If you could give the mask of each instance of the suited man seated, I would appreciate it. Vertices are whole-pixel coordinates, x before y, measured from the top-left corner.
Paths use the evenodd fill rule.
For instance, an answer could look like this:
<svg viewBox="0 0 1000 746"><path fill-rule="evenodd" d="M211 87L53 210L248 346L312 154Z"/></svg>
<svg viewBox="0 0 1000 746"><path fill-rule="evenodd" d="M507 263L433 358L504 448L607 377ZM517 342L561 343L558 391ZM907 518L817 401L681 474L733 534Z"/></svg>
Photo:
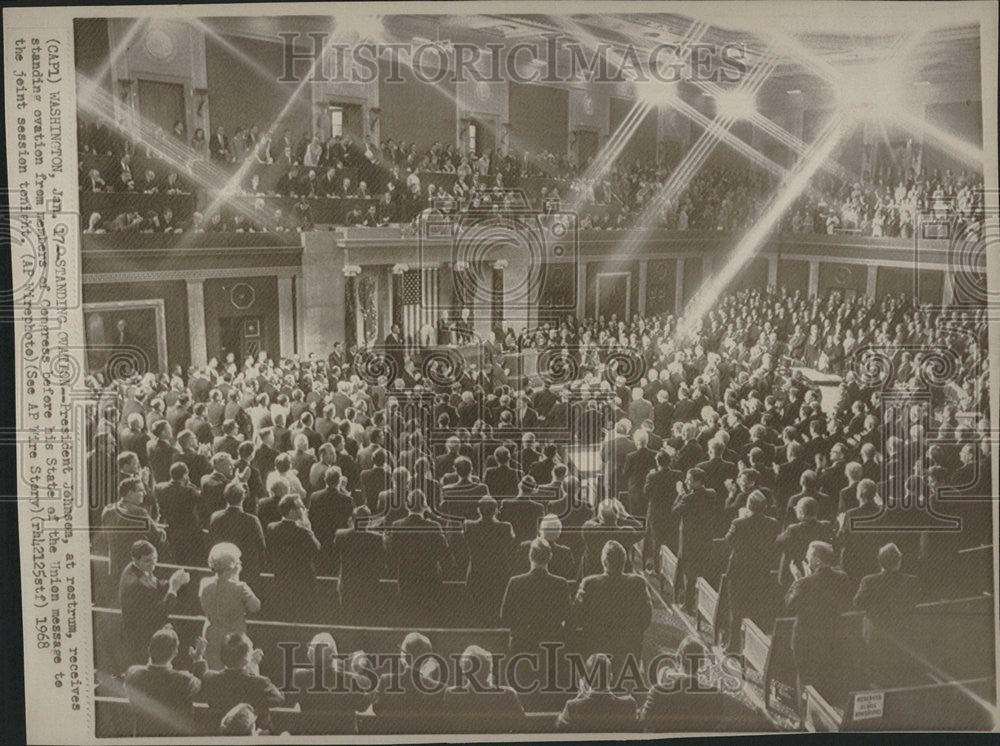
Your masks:
<svg viewBox="0 0 1000 746"><path fill-rule="evenodd" d="M567 580L551 573L548 568L552 558L552 549L545 539L537 538L530 543L528 554L530 568L529 572L510 577L501 605L501 624L510 629L510 649L512 653L523 652L538 652L542 642L558 642L563 640L563 626L570 613L570 585ZM546 599L543 604L538 599Z"/></svg>
<svg viewBox="0 0 1000 746"><path fill-rule="evenodd" d="M631 546L643 537L639 524L628 514L623 503L614 499L604 499L597 507L597 517L583 523L582 532L584 550L581 560L579 577L584 577L601 572L601 559L604 547L608 541L616 541L625 546Z"/></svg>
<svg viewBox="0 0 1000 746"><path fill-rule="evenodd" d="M193 716L192 705L203 684L197 676L189 672L173 669L173 663L179 651L179 637L170 624L154 632L148 643L148 663L134 665L129 668L124 678L124 690L135 717L135 735L142 737L195 735L196 731Z"/></svg>
<svg viewBox="0 0 1000 746"><path fill-rule="evenodd" d="M572 550L568 546L559 543L562 530L562 523L557 514L550 513L543 516L539 525L538 538L545 540L548 544L552 553L552 558L549 564L549 571L553 574L564 578L569 581L575 580L577 574ZM530 569L530 562L529 555L534 539L521 542L518 548L518 571L522 572Z"/></svg>
<svg viewBox="0 0 1000 746"><path fill-rule="evenodd" d="M920 580L915 576L901 572L903 555L895 543L889 543L879 548L878 555L879 572L868 575L863 578L853 600L855 608L865 611L863 634L870 655L869 662L873 680L883 687L906 683L900 677L907 655L897 643L907 644L907 623L910 615L921 600Z"/></svg>
<svg viewBox="0 0 1000 746"><path fill-rule="evenodd" d="M452 467L457 478L446 486L441 487L441 512L446 515L464 519L470 519L475 517L479 499L490 494L486 485L472 478L472 460L465 456L459 456L454 459Z"/></svg>
<svg viewBox="0 0 1000 746"><path fill-rule="evenodd" d="M611 682L613 678L611 657L603 653L593 653L586 661L586 673L578 679L578 694L566 703L556 722L557 729L561 731L582 732L615 732L638 730L636 701L631 697L611 692Z"/></svg>
<svg viewBox="0 0 1000 746"><path fill-rule="evenodd" d="M283 693L266 677L259 674L259 665L263 657L263 651L254 648L249 638L243 633L236 632L227 635L222 645L221 658L224 669L220 671L206 670L202 678L202 688L197 700L206 703L220 718L237 704L246 703L253 707L261 727L268 727L270 720L269 708L283 704L285 700ZM204 668L204 660L200 655L196 655L194 666Z"/></svg>
<svg viewBox="0 0 1000 746"><path fill-rule="evenodd" d="M489 491L489 494L499 500L508 497L515 497L518 493L518 487L521 480L520 472L510 466L511 456L510 450L503 445L494 450L493 456L496 462L496 466L487 468L484 474L483 481Z"/></svg>
<svg viewBox="0 0 1000 746"><path fill-rule="evenodd" d="M521 729L525 715L523 707L515 690L497 683L493 670L493 658L491 653L478 645L468 645L459 660L459 683L447 689L442 696L442 706L447 715L447 727L450 732L467 733L506 733L517 732Z"/></svg>
<svg viewBox="0 0 1000 746"><path fill-rule="evenodd" d="M517 497L502 501L500 514L501 520L508 522L513 526L518 541L525 541L536 535L539 523L544 513L544 508L541 503L534 500L537 490L537 484L531 474L527 474L520 480Z"/></svg>
<svg viewBox="0 0 1000 746"><path fill-rule="evenodd" d="M391 671L381 675L376 688L371 697L373 713L380 719L380 730L387 732L416 733L430 733L443 732L447 714L443 707L443 689L440 685L446 674L434 658L429 657L433 650L430 640L423 634L412 632L406 635L401 645L400 664Z"/></svg>
<svg viewBox="0 0 1000 746"><path fill-rule="evenodd" d="M585 649L594 652L599 651L611 654L617 670L623 663L625 656L633 656L636 661L640 659L643 635L651 620L652 607L645 581L642 576L625 572L627 556L625 548L617 541L611 540L606 542L601 552L602 573L584 578L577 592L575 617L582 630Z"/></svg>
<svg viewBox="0 0 1000 746"><path fill-rule="evenodd" d="M703 662L711 660L711 654L697 638L687 635L676 650L680 665L679 672L664 667L660 669L657 682L651 686L640 706L639 717L644 731L650 733L727 731L732 732L745 732L771 729L769 721L733 695L699 679L699 671Z"/></svg>
<svg viewBox="0 0 1000 746"><path fill-rule="evenodd" d="M833 525L827 521L822 521L817 518L818 505L812 497L804 497L796 504L795 513L798 520L787 527L776 539L776 547L781 556L778 580L782 586L787 586L793 579L792 566L801 564L811 543L815 541L829 542L833 534Z"/></svg>
<svg viewBox="0 0 1000 746"><path fill-rule="evenodd" d="M370 683L358 677L347 665L343 657L339 655L336 640L328 633L323 632L315 635L309 643L306 655L310 665L294 669L290 688L286 686L283 691L289 702L297 703L302 713L295 721L294 735L354 734L355 730L355 713L368 708Z"/></svg>

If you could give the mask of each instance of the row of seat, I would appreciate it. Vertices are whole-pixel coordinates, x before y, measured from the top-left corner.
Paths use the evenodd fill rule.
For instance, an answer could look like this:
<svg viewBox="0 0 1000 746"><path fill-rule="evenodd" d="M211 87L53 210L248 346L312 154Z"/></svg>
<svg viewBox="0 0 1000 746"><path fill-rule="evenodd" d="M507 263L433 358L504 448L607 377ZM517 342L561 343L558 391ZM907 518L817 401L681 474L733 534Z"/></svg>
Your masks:
<svg viewBox="0 0 1000 746"><path fill-rule="evenodd" d="M97 696L94 701L95 723L95 735L100 738L129 738L135 735L134 712L128 700L121 697ZM307 731L307 717L296 706L270 708L271 734L306 735ZM558 712L530 712L511 725L515 733L541 733L554 730ZM380 718L368 711L355 713L354 726L357 735L370 735L398 733L395 722ZM218 714L203 704L195 703L193 720L196 732L190 735L197 736L218 735L220 724ZM324 733L324 735L338 735L335 733Z"/></svg>
<svg viewBox="0 0 1000 746"><path fill-rule="evenodd" d="M398 597L398 582L393 579L383 579L366 596L364 609L348 615L341 609L338 598L338 577L319 576L316 580L313 595L293 617L292 611L275 599L281 595L273 574L263 573L252 585L254 591L261 600L262 608L257 617L264 620L316 622L349 622L353 624L401 624L413 621L413 610L401 606ZM471 626L477 623L474 609L469 605L465 581L445 581L435 611L435 623L444 626ZM92 554L91 563L93 604L114 609L119 606L118 581L110 576L108 558ZM178 594L173 612L184 615L200 615L202 611L198 595L200 580L214 576L208 568L194 567L182 567L191 575L191 581ZM154 573L164 580L182 566L169 564L159 564Z"/></svg>
<svg viewBox="0 0 1000 746"><path fill-rule="evenodd" d="M291 646L289 663L306 661L306 648L316 633L329 632L334 636L340 650L346 653L361 650L373 654L396 654L404 637L414 627L367 626L276 622L249 619L246 625L247 634L256 647L266 652L260 667L261 673L277 681L284 680L286 671L281 651L283 646ZM509 631L502 628L416 628L429 638L435 651L449 660L459 655L471 644L477 644L494 653L506 651L509 643ZM123 669L119 659L121 610L95 607L93 611L95 668L104 672L115 672ZM201 616L173 614L169 618L182 643L182 656L196 637L202 635L206 620Z"/></svg>
<svg viewBox="0 0 1000 746"><path fill-rule="evenodd" d="M981 651L990 647L993 631L993 598L988 593L967 598L919 604L906 625L909 671L900 672L904 677L909 676L916 685L925 685L929 674L954 679L982 680L992 675L992 655L984 656ZM742 619L743 646L741 650L744 671L753 670L761 677L765 707L771 711L775 689L783 687L795 691L796 669L791 646L795 618L777 617L769 636L751 619ZM705 578L698 578L697 587L696 622L699 629L706 625L709 639L717 644L722 630L728 625L728 578L723 572L717 588ZM864 612L848 612L841 617L842 626L839 637L844 649L846 681L859 685L866 684L864 642L862 636ZM668 546L661 550L661 570L666 578L675 578L677 559ZM813 706L823 696L812 687ZM941 644L948 639L962 644Z"/></svg>

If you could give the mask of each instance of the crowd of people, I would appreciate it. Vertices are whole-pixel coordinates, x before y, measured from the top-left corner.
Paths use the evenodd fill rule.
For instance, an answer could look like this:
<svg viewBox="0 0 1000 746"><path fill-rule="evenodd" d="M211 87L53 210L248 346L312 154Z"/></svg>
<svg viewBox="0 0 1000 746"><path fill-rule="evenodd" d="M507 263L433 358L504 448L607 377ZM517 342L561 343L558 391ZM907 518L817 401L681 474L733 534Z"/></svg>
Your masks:
<svg viewBox="0 0 1000 746"><path fill-rule="evenodd" d="M421 695L418 678L442 676L415 666L401 695L388 693L382 676L360 696L296 697L258 672L262 655L247 636L247 616L294 622L306 614L320 575L338 576L338 619L362 619L381 577L396 579L398 607L416 625L435 624L446 578L461 578L476 624L510 629L509 651L467 648L462 663L483 672L501 651L537 655L547 642L568 642L593 665L640 661L653 607L645 578L659 573L659 546L668 545L677 554L676 600L693 613L696 578L711 575L718 538L728 554L730 620L726 644L738 653L743 617L766 629L777 614L797 617L793 645L800 684L835 693L847 686L849 659L835 628L841 612L857 607L868 615L866 684L892 685L904 669L894 642L918 600L948 598L958 548L991 542L989 496L989 430L983 313L969 311L947 320L904 299L814 298L768 288L724 296L697 331L678 332L673 317L558 321L516 339L513 353L534 349L540 360L563 361L526 382L510 374L501 343L483 367L458 365L447 380L399 351L346 350L337 342L327 359L235 359L124 380L89 379L104 399L88 428L90 486L96 551L108 553L111 577L120 583L122 666L125 690L146 733L183 732L192 701L207 701L224 730L268 728L268 707L295 700L323 732L352 732L354 711L371 707L376 718L425 718L431 731L459 710L471 729L514 729L519 691L474 695L444 687L442 696ZM656 675L649 694L581 681L579 692L568 694L555 726L572 730L713 729L729 694L689 702ZM167 625L178 594L192 577L184 567L210 569L197 591L207 625L201 636L183 641ZM901 429L882 399L886 387L928 393ZM795 366L843 374L837 406L825 408L820 391ZM920 530L927 505L963 519L962 533ZM365 676L364 650L332 658L332 676ZM662 672L664 681L698 679L697 650L689 644L678 670ZM402 642L404 672L432 649L419 633ZM872 345L890 350L878 376L854 353ZM880 532L861 531L859 522L889 514L894 519ZM934 357L939 347L955 357L945 381ZM272 572L274 593L264 601L257 583ZM188 645L190 673L171 668ZM971 498L938 504L942 489ZM182 566L163 578L161 558ZM313 648L337 650L327 635Z"/></svg>
<svg viewBox="0 0 1000 746"><path fill-rule="evenodd" d="M229 172L241 167L246 175L229 204L180 222L165 210L125 210L114 215L87 214L88 232L267 231L310 231L318 223L370 227L412 223L424 210L509 209L511 189L525 191L530 205L538 210L571 209L580 214L580 227L589 230L628 230L639 222L670 231L740 231L764 211L777 180L762 170L715 160L708 163L672 196L660 194L673 172L666 164L636 161L616 164L599 174L588 173L591 162L582 163L544 151L535 155L489 150L479 154L463 153L452 144L436 143L422 151L414 143L380 142L338 134L327 139L305 136L295 138L289 128L269 136L257 126L237 127L231 136L220 125L208 140L200 129L188 140L182 124L160 137L188 150L191 159L184 165L159 163L134 174L130 161L136 150L157 151L155 144L136 147L130 139L102 124L81 123L78 137L81 153L116 158L115 164L102 170L81 158L80 186L83 192L119 192L135 194L181 194L201 191L192 186L198 162L209 162ZM820 234L851 233L875 237L911 237L921 220L973 221L982 214L982 175L884 168L868 179L820 174L788 213L782 228L791 233ZM316 220L312 200L351 201ZM245 204L233 208L233 198ZM283 200L279 206L263 200Z"/></svg>

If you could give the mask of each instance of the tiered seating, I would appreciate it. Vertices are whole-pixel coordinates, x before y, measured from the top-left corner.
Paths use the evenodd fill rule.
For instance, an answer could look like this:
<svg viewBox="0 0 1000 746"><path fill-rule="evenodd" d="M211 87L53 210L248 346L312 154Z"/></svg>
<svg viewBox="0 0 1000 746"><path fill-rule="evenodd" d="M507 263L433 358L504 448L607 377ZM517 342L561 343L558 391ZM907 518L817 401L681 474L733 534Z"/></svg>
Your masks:
<svg viewBox="0 0 1000 746"><path fill-rule="evenodd" d="M97 737L131 737L134 732L134 715L129 702L126 698L101 696L95 699L95 725ZM271 708L271 733L276 734L287 733L294 736L303 732L299 727L304 715L296 706ZM532 733L553 731L558 712L528 712L518 725L517 732ZM218 733L218 717L206 705L196 704L194 709L195 735L214 735ZM385 733L378 718L369 711L355 714L355 726L358 734L365 735Z"/></svg>
<svg viewBox="0 0 1000 746"><path fill-rule="evenodd" d="M351 623L367 623L381 625L406 623L405 612L397 603L398 587L395 579L384 578L373 591L368 611L362 619L352 618ZM338 577L317 577L316 590L308 616L300 621L345 622L338 600ZM463 626L471 624L464 581L453 580L444 582L444 592L440 600L440 622L446 626ZM91 556L93 600L96 606L118 608L118 585L109 574L107 557ZM185 567L192 579L179 593L175 612L184 615L201 615L198 591L200 581L213 573L207 568ZM269 612L277 607L271 600L277 596L273 574L263 573L252 586L262 603L261 618L267 619ZM168 564L158 564L155 572L157 576L166 579L181 566Z"/></svg>
<svg viewBox="0 0 1000 746"><path fill-rule="evenodd" d="M276 681L283 680L284 672L279 645L294 646L297 642L301 647L295 650L295 660L304 662L307 645L317 633L328 632L334 635L340 649L345 652L363 650L369 653L396 654L404 636L415 629L423 632L431 640L435 651L446 657L460 654L471 644L475 643L493 652L505 652L508 644L508 630L499 628L441 628L356 626L329 624L292 623L249 619L247 623L247 634L256 646L266 653L260 667L260 672ZM95 666L98 671L111 672L122 670L115 652L120 646L118 642L121 613L118 609L94 608L93 613L95 636ZM170 620L182 642L182 655L186 655L186 646L204 631L205 617L190 615L171 615Z"/></svg>

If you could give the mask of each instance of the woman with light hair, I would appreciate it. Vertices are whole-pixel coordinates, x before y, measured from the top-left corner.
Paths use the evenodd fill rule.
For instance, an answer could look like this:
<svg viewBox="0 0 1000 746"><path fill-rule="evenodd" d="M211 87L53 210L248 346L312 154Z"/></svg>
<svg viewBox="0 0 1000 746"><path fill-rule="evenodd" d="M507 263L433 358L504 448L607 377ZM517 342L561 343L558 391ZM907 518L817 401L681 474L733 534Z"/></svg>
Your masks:
<svg viewBox="0 0 1000 746"><path fill-rule="evenodd" d="M199 599L206 621L202 636L207 639L206 659L210 668L214 670L222 669L221 653L223 642L228 635L235 632L246 633L246 614L260 611L261 603L247 583L240 580L241 562L241 550L234 544L226 542L214 545L209 552L208 565L215 575L202 579L199 590Z"/></svg>

